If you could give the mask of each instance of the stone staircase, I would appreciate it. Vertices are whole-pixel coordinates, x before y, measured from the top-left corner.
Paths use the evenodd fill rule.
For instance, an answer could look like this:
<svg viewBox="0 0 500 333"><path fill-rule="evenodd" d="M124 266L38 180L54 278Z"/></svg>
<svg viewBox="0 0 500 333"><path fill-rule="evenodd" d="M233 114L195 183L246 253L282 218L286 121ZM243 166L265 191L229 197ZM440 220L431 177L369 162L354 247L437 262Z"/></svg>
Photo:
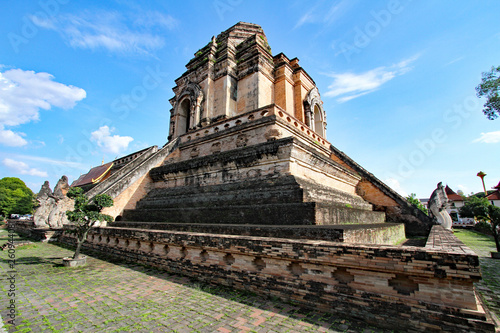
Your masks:
<svg viewBox="0 0 500 333"><path fill-rule="evenodd" d="M147 196L140 200L134 210L125 210L123 214L123 220L131 221L186 223L245 224L274 225L307 225L354 224L370 224L383 223L385 219L385 213L372 211L372 206L358 197L344 194L340 191L336 192L314 183L303 180L298 181L296 177L288 175L275 178L261 179L256 179L235 183L207 186L187 186L168 189L157 188L150 191Z"/></svg>
<svg viewBox="0 0 500 333"><path fill-rule="evenodd" d="M136 209L124 211L121 220L108 224L108 227L139 229L177 231L210 234L221 234L296 239L309 239L342 242L352 242L368 244L396 244L405 238L404 225L395 223L385 223L385 212L373 211L372 205L360 198L325 186L290 175L248 180L240 182L207 186L184 186L172 188L155 188L136 204Z"/></svg>

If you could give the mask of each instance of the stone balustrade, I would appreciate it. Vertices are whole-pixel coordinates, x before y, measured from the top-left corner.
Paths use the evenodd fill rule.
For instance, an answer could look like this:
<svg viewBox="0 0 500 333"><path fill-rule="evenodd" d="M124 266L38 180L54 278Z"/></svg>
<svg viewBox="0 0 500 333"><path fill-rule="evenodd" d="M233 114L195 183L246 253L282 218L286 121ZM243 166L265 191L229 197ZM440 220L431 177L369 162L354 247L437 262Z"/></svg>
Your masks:
<svg viewBox="0 0 500 333"><path fill-rule="evenodd" d="M319 145L327 149L330 149L330 143L299 120L288 113L278 106L272 104L229 119L219 121L203 128L193 131L181 136L181 144L204 138L205 137L219 132L225 130L270 116L275 116L283 121L293 127L304 136L309 138Z"/></svg>

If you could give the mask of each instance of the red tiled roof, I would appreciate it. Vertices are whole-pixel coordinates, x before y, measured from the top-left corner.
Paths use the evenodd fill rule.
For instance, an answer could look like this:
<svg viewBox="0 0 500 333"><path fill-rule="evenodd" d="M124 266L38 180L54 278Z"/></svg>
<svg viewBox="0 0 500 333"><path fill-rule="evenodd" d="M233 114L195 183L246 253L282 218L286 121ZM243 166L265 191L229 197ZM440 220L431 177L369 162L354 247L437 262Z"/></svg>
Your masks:
<svg viewBox="0 0 500 333"><path fill-rule="evenodd" d="M500 200L500 191L496 191L490 194L486 197L489 200Z"/></svg>
<svg viewBox="0 0 500 333"><path fill-rule="evenodd" d="M449 199L453 201L463 201L463 198L452 190L448 185L446 185L445 190L446 193L448 198Z"/></svg>
<svg viewBox="0 0 500 333"><path fill-rule="evenodd" d="M71 184L72 187L77 186L81 186L89 184L93 184L97 183L104 178L109 171L113 165L113 162L110 162L103 165L92 168L87 174L81 176L75 181Z"/></svg>

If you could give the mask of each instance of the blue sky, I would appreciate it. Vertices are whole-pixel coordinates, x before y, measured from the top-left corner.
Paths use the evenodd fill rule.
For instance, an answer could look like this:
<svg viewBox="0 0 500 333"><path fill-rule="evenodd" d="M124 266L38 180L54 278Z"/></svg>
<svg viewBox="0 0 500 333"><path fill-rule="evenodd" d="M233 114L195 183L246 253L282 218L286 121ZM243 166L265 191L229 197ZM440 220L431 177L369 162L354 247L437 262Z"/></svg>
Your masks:
<svg viewBox="0 0 500 333"><path fill-rule="evenodd" d="M208 1L88 1L54 0L24 1L5 0L0 3L0 162L0 176L20 177L36 192L46 179L53 187L63 173L73 180L94 166L152 145L163 146L168 134L171 88L197 50L207 44L210 39L239 21L262 25L274 54L283 52L290 58L299 57L301 66L313 77L320 91L327 115L327 139L372 173L402 194L416 193L418 197L429 197L439 180L466 193L482 191L476 172L486 172L486 185L489 189L500 181L500 119L490 122L482 113L483 100L476 97L474 88L479 84L482 72L500 64L500 1L395 1L297 1L220 0Z"/></svg>

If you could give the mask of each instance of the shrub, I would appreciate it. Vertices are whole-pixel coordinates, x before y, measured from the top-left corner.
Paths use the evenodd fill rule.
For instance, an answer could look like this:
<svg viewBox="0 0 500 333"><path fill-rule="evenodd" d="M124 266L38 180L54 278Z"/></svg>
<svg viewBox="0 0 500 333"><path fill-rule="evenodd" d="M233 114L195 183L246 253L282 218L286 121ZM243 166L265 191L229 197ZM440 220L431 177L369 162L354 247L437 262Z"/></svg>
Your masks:
<svg viewBox="0 0 500 333"><path fill-rule="evenodd" d="M484 221L480 221L474 226L474 230L475 230L482 233L490 235L492 234L491 229L491 227L489 223Z"/></svg>

